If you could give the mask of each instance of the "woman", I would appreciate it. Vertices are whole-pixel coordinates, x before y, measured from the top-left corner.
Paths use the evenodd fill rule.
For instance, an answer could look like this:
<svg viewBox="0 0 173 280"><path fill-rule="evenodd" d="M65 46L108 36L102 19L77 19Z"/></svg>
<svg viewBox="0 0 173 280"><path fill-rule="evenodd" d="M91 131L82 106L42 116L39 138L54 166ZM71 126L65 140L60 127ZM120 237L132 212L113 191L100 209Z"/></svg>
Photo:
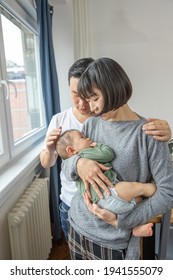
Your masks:
<svg viewBox="0 0 173 280"><path fill-rule="evenodd" d="M150 136L143 133L141 127L146 123L146 119L133 112L130 108L127 103L132 94L132 88L131 83L126 73L118 63L109 58L100 58L91 63L79 80L78 91L81 97L86 99L90 103L90 108L97 116L86 121L83 128L84 134L97 142L109 145L114 151L117 157L112 161L113 169L117 171L119 181L128 181L149 182L154 179L157 189L156 193L150 198L144 200L139 204L135 208L131 213L119 215L112 225L104 222L89 212L87 207L83 201L83 198L78 192L72 200L69 216L70 229L69 244L72 259L138 259L140 251L139 242L139 238L135 237L131 237L131 228L137 225L146 223L152 218L157 215L164 212L173 207L173 167L167 143L156 141ZM75 156L64 162L63 168L66 175L70 179L76 179L78 174L86 184L90 183L94 187L102 185L103 189L102 172L98 170L101 165L93 161Z"/></svg>

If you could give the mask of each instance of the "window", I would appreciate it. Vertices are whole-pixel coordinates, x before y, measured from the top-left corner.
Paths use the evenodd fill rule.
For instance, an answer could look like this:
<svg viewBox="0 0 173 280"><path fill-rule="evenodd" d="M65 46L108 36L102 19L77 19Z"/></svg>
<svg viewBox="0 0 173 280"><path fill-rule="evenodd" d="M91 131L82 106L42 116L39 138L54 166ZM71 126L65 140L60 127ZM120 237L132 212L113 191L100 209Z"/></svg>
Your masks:
<svg viewBox="0 0 173 280"><path fill-rule="evenodd" d="M0 5L0 167L1 167L32 146L38 139L42 137L45 132L45 122L43 102L41 92L39 70L39 63L37 45L37 34L32 31L34 30L26 26Z"/></svg>

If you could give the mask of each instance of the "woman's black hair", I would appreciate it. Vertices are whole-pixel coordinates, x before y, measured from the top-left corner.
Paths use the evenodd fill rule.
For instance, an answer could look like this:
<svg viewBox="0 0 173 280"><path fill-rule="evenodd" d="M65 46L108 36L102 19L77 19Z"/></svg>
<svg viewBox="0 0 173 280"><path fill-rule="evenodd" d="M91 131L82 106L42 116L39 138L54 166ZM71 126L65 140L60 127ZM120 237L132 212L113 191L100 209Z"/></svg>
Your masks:
<svg viewBox="0 0 173 280"><path fill-rule="evenodd" d="M94 89L99 89L103 95L104 101L104 105L101 114L108 112L112 110L115 110L127 103L130 98L132 94L132 86L130 81L126 73L122 67L118 63L112 59L108 58L100 58L93 61L87 68L83 73L80 78L78 85L78 92L81 97L87 99L95 95Z"/></svg>

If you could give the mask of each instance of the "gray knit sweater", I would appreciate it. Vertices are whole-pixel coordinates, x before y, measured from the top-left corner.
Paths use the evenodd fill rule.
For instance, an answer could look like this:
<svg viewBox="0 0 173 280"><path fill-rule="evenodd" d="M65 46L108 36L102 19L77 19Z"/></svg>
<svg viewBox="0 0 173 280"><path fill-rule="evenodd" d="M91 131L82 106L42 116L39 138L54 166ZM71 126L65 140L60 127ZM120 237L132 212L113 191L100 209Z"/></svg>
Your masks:
<svg viewBox="0 0 173 280"><path fill-rule="evenodd" d="M116 157L112 162L113 168L117 173L119 181L127 181L150 182L152 178L157 186L157 192L150 198L145 200L134 208L130 213L118 215L118 229L104 222L89 212L81 195L78 193L73 197L69 214L69 222L78 233L81 234L97 243L110 248L119 249L129 248L126 259L138 259L139 255L139 238L131 237L131 230L134 226L148 222L152 218L161 213L165 213L168 209L173 208L173 167L167 143L154 140L152 136L146 135L142 130L142 125L147 121L142 117L136 121L105 121L100 117L92 117L85 122L83 130L85 135L95 141L108 145L114 150ZM63 162L63 169L68 180L76 180L77 177L76 164L79 157L75 156Z"/></svg>

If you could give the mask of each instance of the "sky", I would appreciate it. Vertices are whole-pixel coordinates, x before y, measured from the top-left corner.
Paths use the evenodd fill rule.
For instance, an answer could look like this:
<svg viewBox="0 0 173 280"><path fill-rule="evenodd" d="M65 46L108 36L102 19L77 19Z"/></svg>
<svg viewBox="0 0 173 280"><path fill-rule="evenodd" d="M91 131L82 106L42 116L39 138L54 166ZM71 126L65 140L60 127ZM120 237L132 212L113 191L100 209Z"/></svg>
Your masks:
<svg viewBox="0 0 173 280"><path fill-rule="evenodd" d="M18 64L19 65L23 65L23 52L22 47L21 30L14 24L6 18L7 17L2 16L3 35L4 39L5 51L6 60L10 60Z"/></svg>

